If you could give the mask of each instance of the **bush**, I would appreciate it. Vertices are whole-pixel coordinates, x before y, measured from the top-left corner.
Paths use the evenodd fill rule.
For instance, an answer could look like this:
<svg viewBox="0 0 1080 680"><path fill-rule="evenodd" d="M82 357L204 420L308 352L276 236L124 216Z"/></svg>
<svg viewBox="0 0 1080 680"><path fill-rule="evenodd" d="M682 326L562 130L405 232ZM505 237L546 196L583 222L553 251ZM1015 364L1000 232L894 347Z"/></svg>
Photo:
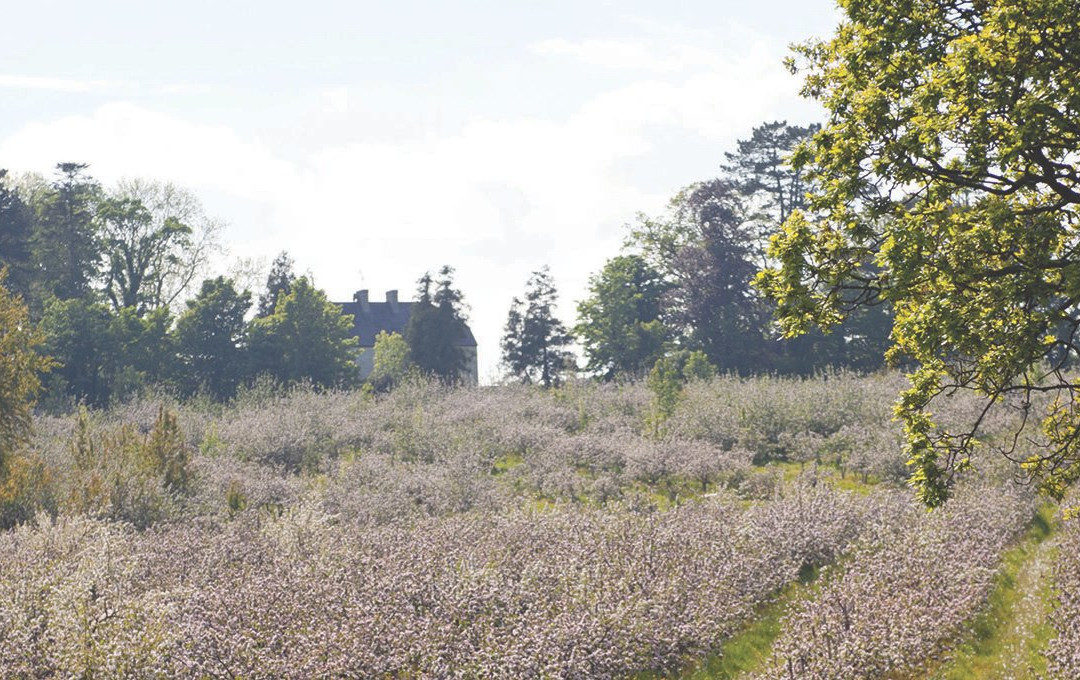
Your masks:
<svg viewBox="0 0 1080 680"><path fill-rule="evenodd" d="M76 432L71 443L71 454L74 464L64 504L67 510L103 518L128 522L139 528L145 528L173 513L181 497L191 492L194 479L191 450L179 429L175 416L162 407L150 432L143 436L132 424L125 424L114 430L101 433L93 433L86 410L80 412Z"/></svg>

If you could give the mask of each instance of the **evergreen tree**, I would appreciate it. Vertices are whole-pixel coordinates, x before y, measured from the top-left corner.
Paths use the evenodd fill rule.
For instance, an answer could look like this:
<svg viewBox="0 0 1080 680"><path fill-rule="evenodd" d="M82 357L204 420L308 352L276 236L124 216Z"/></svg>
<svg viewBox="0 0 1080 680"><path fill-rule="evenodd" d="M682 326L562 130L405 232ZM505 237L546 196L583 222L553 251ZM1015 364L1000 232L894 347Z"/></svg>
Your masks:
<svg viewBox="0 0 1080 680"><path fill-rule="evenodd" d="M113 399L126 397L147 385L165 383L173 377L176 358L174 343L170 331L173 321L168 307L159 307L140 316L134 308L128 307L115 312L111 322L112 334L116 349L116 363L117 369L113 378L110 392Z"/></svg>
<svg viewBox="0 0 1080 680"><path fill-rule="evenodd" d="M7 180L7 171L0 168L0 268L6 268L8 273L6 284L9 291L23 297L24 301L28 301L31 291L31 284L35 270L31 251L33 231L33 220L31 210L21 198L16 190Z"/></svg>
<svg viewBox="0 0 1080 680"><path fill-rule="evenodd" d="M267 317L274 313L278 299L290 293L293 285L297 278L294 272L295 262L284 250L274 259L267 277L265 291L258 297L256 317Z"/></svg>
<svg viewBox="0 0 1080 680"><path fill-rule="evenodd" d="M502 341L503 361L511 375L525 383L539 382L546 388L560 383L560 373L572 360L573 354L566 349L572 339L564 325L554 316L553 309L557 301L557 294L547 266L532 274L527 283L525 300L513 299Z"/></svg>
<svg viewBox="0 0 1080 680"><path fill-rule="evenodd" d="M101 246L95 218L95 213L100 194L100 186L84 174L87 164L62 163L57 166L58 175L47 191L41 195L39 204L35 205L36 225L33 241L34 260L41 269L41 296L53 295L62 300L66 300L85 296L91 292L101 259Z"/></svg>
<svg viewBox="0 0 1080 680"><path fill-rule="evenodd" d="M750 138L737 141L737 152L725 154L726 163L722 167L746 200L745 227L749 237L754 239L754 254L763 265L768 240L793 211L805 207L805 195L809 188L805 175L800 168L791 164L790 159L799 144L807 140L820 129L821 125L795 126L783 121L762 123L752 130Z"/></svg>
<svg viewBox="0 0 1080 680"><path fill-rule="evenodd" d="M66 395L95 407L106 407L112 396L113 381L117 370L119 348L113 316L109 307L86 297L64 300L53 297L46 306L41 325L45 337L44 350L59 363L49 378L48 385L51 398L54 402Z"/></svg>
<svg viewBox="0 0 1080 680"><path fill-rule="evenodd" d="M459 382L466 367L466 356L461 344L466 332L462 293L452 286L453 267L445 266L439 271L440 279L435 283L428 272L419 279L418 300L413 303L404 337L409 347L409 359L422 373L434 376L447 383ZM432 292L433 282L437 288Z"/></svg>

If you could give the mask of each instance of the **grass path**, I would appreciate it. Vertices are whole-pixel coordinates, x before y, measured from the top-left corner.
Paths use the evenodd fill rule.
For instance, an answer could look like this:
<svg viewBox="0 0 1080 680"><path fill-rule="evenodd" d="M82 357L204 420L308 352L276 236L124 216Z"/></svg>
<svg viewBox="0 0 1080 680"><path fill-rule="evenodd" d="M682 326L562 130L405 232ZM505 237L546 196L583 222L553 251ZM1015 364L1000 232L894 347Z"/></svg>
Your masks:
<svg viewBox="0 0 1080 680"><path fill-rule="evenodd" d="M792 604L806 595L811 579L804 579L788 586L778 599L762 607L757 614L745 627L730 638L723 644L719 653L711 655L691 668L685 670L680 677L690 680L729 680L749 671L759 668L768 657L773 643L781 632L784 615Z"/></svg>
<svg viewBox="0 0 1080 680"><path fill-rule="evenodd" d="M937 660L911 677L921 680L1036 680L1045 676L1046 662L1041 653L1055 633L1049 622L1052 598L1051 573L1056 551L1055 541L1048 539L1054 534L1056 507L1048 504L1043 506L1014 546L1006 551L985 608L972 622L970 632ZM635 676L636 680L676 677L686 680L733 680L762 669L782 628L785 616L792 606L813 594L821 586L816 569L787 586L775 600L759 608L753 618L723 644L720 650L671 676L645 672Z"/></svg>
<svg viewBox="0 0 1080 680"><path fill-rule="evenodd" d="M792 605L809 596L819 584L818 577L820 573L818 569L806 569L795 582L788 584L776 599L759 607L752 618L738 631L724 642L719 652L712 654L672 675L659 675L648 672L635 676L636 680L647 680L670 677L686 680L730 680L759 669L769 656L773 643L781 632L784 616Z"/></svg>
<svg viewBox="0 0 1080 680"><path fill-rule="evenodd" d="M947 654L945 660L921 676L929 680L1018 680L1040 678L1046 671L1041 651L1054 633L1048 622L1051 598L1050 573L1054 555L1054 541L1046 540L1053 532L1055 508L1048 505L1043 507L1018 544L1005 553L995 586L989 597L986 609L973 620L972 632Z"/></svg>
<svg viewBox="0 0 1080 680"><path fill-rule="evenodd" d="M1055 553L1054 541L1047 539L1053 534L1055 508L1048 505L1042 508L1016 544L1004 554L1000 570L984 611L973 620L970 634L944 655L944 659L915 677L927 680L1034 680L1045 675L1045 661L1040 653L1054 633L1048 622L1052 596L1050 575ZM811 595L820 586L816 571L789 585L776 600L762 607L754 618L724 644L719 652L684 670L678 677L690 680L732 680L761 669L781 631L784 617L791 606Z"/></svg>

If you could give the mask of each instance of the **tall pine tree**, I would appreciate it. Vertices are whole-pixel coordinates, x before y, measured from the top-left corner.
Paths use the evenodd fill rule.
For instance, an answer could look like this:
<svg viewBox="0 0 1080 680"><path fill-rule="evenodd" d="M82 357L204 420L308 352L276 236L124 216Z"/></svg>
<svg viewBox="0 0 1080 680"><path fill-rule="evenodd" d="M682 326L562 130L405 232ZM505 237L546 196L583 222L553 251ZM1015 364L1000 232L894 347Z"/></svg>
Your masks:
<svg viewBox="0 0 1080 680"><path fill-rule="evenodd" d="M461 344L465 334L465 320L462 293L453 286L453 268L445 265L439 272L440 279L435 283L428 272L419 279L418 300L413 303L408 324L405 331L405 339L409 346L409 359L422 373L431 375L447 383L461 382L466 365L466 356ZM436 287L432 292L433 282Z"/></svg>
<svg viewBox="0 0 1080 680"><path fill-rule="evenodd" d="M257 317L267 317L274 313L278 299L287 295L291 292L293 285L297 278L294 272L295 263L286 251L282 251L274 260L267 278L265 291L259 297L257 303Z"/></svg>
<svg viewBox="0 0 1080 680"><path fill-rule="evenodd" d="M62 163L57 165L57 176L36 207L37 225L33 240L34 259L40 268L42 295L52 295L62 300L83 297L90 293L101 259L101 253L95 213L100 194L100 186L85 174L87 164L73 163Z"/></svg>
<svg viewBox="0 0 1080 680"><path fill-rule="evenodd" d="M572 359L573 354L566 349L572 339L564 325L554 315L553 309L557 302L557 293L547 266L532 274L527 283L524 301L518 298L513 299L502 341L503 361L510 374L524 383L537 383L550 387L559 383L561 372Z"/></svg>

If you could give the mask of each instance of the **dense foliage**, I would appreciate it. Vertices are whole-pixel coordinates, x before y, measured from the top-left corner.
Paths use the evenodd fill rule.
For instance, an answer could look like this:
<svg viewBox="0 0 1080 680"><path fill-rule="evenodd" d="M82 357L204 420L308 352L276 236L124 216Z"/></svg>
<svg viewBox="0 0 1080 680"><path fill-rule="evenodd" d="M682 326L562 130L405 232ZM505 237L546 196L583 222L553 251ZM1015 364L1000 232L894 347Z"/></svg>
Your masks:
<svg viewBox="0 0 1080 680"><path fill-rule="evenodd" d="M4 475L7 461L12 453L24 444L30 435L32 411L40 388L39 373L49 368L50 363L35 352L42 341L41 335L30 325L28 311L20 298L5 288L6 270L0 268L0 476Z"/></svg>
<svg viewBox="0 0 1080 680"><path fill-rule="evenodd" d="M637 255L621 255L609 260L601 271L589 279L589 296L578 304L579 322L574 331L580 340L587 359L587 370L608 379L618 376L643 376L663 354L669 331L660 318L661 296L668 287L660 273Z"/></svg>
<svg viewBox="0 0 1080 680"><path fill-rule="evenodd" d="M306 381L321 387L330 387L350 384L356 380L355 353L356 339L352 334L352 319L347 316L304 276L292 282L289 292L279 294L273 314L255 319L250 326L247 339L256 374L265 374L285 385Z"/></svg>
<svg viewBox="0 0 1080 680"><path fill-rule="evenodd" d="M177 319L174 333L177 361L176 373L181 390L187 394L204 392L219 399L226 399L232 396L249 371L245 342L248 329L245 317L251 305L251 295L246 291L238 293L232 281L223 277L205 280L197 296L186 303L186 309Z"/></svg>
<svg viewBox="0 0 1080 680"><path fill-rule="evenodd" d="M222 275L199 282L218 246L219 223L207 216L195 195L171 184L141 179L122 180L106 190L88 175L86 164L61 163L53 182L31 175L16 179L0 170L0 262L11 271L9 286L24 298L30 310L29 320L44 334L42 350L56 361L57 368L46 380L42 405L59 413L82 402L99 408L155 386L167 387L183 395L203 394L222 401L232 397L240 385L249 385L264 373L284 382L306 381L326 387L356 380L348 321L323 293L292 273L292 261L284 252L275 261L259 299L260 313L254 322L246 319L253 295ZM186 307L177 317L170 305Z"/></svg>
<svg viewBox="0 0 1080 680"><path fill-rule="evenodd" d="M918 363L900 407L914 466L912 481L925 503L938 505L947 497L954 474L968 464L983 420L978 418L951 429L938 427L930 412L931 401L944 392L966 388L984 396L986 409L1015 408L1027 414L1035 394L1050 392L1040 434L1046 445L1024 463L1049 492L1060 496L1068 482L1080 477L1080 407L1069 367L1076 355L1080 313L1078 290L1077 231L1080 200L1080 29L1070 0L998 0L889 3L849 0L841 3L847 16L832 38L799 48L806 76L804 93L822 101L830 120L796 156L814 188L806 211L792 213L773 245L777 265L762 272L762 289L780 304L780 316L788 334L837 323L851 308L889 300L896 314L891 357ZM1006 446L1004 454L1018 458L1020 453Z"/></svg>

